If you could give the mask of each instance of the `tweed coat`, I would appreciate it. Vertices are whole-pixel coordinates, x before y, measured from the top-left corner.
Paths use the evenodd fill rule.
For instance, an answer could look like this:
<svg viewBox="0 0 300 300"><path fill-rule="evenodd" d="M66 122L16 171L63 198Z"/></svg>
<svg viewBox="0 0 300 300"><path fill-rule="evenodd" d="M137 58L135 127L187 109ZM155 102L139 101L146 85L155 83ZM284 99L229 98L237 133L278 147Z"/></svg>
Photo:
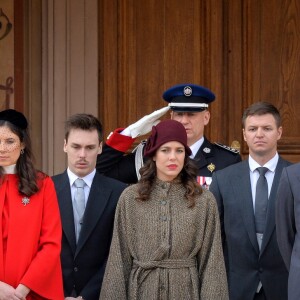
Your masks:
<svg viewBox="0 0 300 300"><path fill-rule="evenodd" d="M156 179L148 201L136 201L138 183L125 189L121 196L117 207L114 228L113 238L101 292L100 299L104 300L121 299L137 299L141 300L162 299L192 299L219 300L228 299L227 284L225 266L222 251L219 220L216 202L212 194L206 190L196 198L196 205L192 208L188 208L188 203L184 195L185 189L180 182L164 182Z"/></svg>

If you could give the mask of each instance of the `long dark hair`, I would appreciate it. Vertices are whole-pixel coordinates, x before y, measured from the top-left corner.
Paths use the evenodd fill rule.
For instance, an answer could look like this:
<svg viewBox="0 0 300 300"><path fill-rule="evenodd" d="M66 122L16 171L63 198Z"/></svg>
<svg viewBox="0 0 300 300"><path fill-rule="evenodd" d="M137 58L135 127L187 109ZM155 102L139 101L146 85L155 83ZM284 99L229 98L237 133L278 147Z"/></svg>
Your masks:
<svg viewBox="0 0 300 300"><path fill-rule="evenodd" d="M203 191L201 186L196 182L196 178L198 169L194 162L190 159L188 155L185 155L184 166L179 174L177 179L182 183L186 190L185 196L188 203L188 207L195 207L195 196L202 194ZM140 170L141 178L138 184L138 195L135 199L142 201L148 201L150 193L157 175L157 171L155 162L151 158L146 161L144 165Z"/></svg>
<svg viewBox="0 0 300 300"><path fill-rule="evenodd" d="M28 196L35 194L39 189L37 182L38 173L34 167L33 161L34 159L31 146L31 140L28 132L28 128L26 129L22 129L7 121L0 120L0 127L5 127L9 128L12 132L18 136L21 142L25 147L23 152L18 159L16 163L16 169L19 180L18 189L19 193ZM2 182L5 174L2 166L0 166L0 177Z"/></svg>

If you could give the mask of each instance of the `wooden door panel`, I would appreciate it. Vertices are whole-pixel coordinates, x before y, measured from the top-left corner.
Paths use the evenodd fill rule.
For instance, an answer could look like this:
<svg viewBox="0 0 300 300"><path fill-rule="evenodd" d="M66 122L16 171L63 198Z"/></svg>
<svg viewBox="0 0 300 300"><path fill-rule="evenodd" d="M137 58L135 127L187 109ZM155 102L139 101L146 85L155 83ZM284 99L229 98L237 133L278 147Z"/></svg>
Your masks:
<svg viewBox="0 0 300 300"><path fill-rule="evenodd" d="M216 100L211 106L211 121L205 132L211 140L229 144L233 141L240 142L242 155L246 157L248 148L242 139L241 119L243 110L253 102L264 100L275 104L282 112L284 133L279 145L280 154L292 161L298 161L300 157L300 117L300 104L297 98L300 91L300 36L299 7L296 0L285 1L272 0L268 1L250 0L207 1L203 0L148 0L140 1L102 0L99 13L100 43L103 49L100 54L100 115L107 133L117 127L123 127L143 116L165 105L161 97L162 92L172 85L184 82L194 82L210 88L216 95Z"/></svg>
<svg viewBox="0 0 300 300"><path fill-rule="evenodd" d="M240 27L242 30L240 35L234 37L233 32L228 32L231 40L235 40L235 45L240 42L241 53L237 56L242 58L242 67L241 71L232 69L230 76L234 76L242 87L242 99L235 99L236 102L240 101L243 109L252 103L258 101L267 101L273 103L280 111L282 115L284 133L279 145L279 152L286 158L292 161L299 161L300 153L299 134L300 136L300 120L299 116L300 108L298 97L300 90L300 70L299 66L300 58L300 22L298 21L300 12L296 5L296 1L279 1L275 0L267 1L242 1L241 12L236 11L237 14L242 14L242 18L228 19L228 21L233 27L236 19L241 21ZM232 85L228 85L228 95L233 94L236 85L231 81ZM245 143L242 143L242 154L247 154L247 147ZM233 9L237 1L232 1L229 10ZM236 111L235 119L240 118L240 111ZM229 128L236 128L229 123ZM241 74L241 80L238 79Z"/></svg>

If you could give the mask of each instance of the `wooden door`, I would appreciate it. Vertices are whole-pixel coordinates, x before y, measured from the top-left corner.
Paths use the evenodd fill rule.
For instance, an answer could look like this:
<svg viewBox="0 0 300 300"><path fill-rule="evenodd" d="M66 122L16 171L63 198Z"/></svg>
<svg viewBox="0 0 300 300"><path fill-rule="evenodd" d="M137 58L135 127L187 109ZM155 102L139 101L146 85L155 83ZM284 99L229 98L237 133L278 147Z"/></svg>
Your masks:
<svg viewBox="0 0 300 300"><path fill-rule="evenodd" d="M230 0L226 1L212 0L142 0L100 0L99 5L99 60L100 64L99 89L99 113L107 135L114 128L126 126L146 114L166 105L161 96L165 89L177 83L192 82L208 87L216 94L216 100L211 107L211 121L205 132L209 139L230 145L235 141L239 144L243 156L247 156L247 148L242 139L241 118L243 110L252 103L261 100L269 101L279 108L283 116L284 134L279 146L279 153L292 161L299 161L300 155L299 137L300 133L300 105L297 98L300 87L300 53L299 49L300 41L299 5L296 0L271 0L267 1L253 0Z"/></svg>

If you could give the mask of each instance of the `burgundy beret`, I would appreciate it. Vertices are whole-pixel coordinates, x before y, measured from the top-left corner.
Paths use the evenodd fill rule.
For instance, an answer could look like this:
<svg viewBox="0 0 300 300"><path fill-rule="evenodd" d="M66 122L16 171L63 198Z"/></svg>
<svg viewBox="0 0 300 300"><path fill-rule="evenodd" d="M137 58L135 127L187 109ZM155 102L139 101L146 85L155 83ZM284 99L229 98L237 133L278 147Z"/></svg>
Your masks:
<svg viewBox="0 0 300 300"><path fill-rule="evenodd" d="M144 151L144 156L152 157L155 153L158 148L164 144L171 141L176 141L182 144L185 148L187 154L190 155L191 151L187 144L187 136L186 131L184 127L180 122L173 120L164 120L157 125L152 127L152 131L150 136L147 141Z"/></svg>

